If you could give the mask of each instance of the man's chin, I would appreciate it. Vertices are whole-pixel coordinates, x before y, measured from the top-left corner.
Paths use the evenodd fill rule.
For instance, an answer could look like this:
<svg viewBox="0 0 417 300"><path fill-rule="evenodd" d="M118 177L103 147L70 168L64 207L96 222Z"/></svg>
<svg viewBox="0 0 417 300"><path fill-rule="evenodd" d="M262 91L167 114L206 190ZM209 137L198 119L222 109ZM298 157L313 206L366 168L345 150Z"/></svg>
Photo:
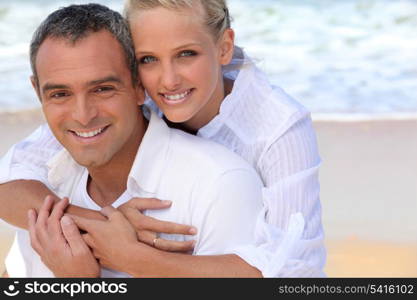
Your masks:
<svg viewBox="0 0 417 300"><path fill-rule="evenodd" d="M77 163L82 166L88 168L96 168L101 166L105 164L105 159L97 155L98 156L84 155L86 154L82 155L78 155L76 156L72 155L72 156Z"/></svg>

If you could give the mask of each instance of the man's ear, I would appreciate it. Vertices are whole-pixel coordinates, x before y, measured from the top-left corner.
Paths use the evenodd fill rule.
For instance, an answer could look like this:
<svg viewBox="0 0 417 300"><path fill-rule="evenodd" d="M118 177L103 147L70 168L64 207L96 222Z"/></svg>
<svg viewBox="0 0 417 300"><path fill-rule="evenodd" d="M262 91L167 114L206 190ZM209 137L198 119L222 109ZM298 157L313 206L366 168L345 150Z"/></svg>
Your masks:
<svg viewBox="0 0 417 300"><path fill-rule="evenodd" d="M145 100L145 91L141 83L140 84L139 80L135 88L136 92L137 104L140 106L144 104Z"/></svg>
<svg viewBox="0 0 417 300"><path fill-rule="evenodd" d="M37 78L33 75L30 78L30 79L32 86L34 89L37 95L40 102L42 102L42 101L39 88L39 83Z"/></svg>
<svg viewBox="0 0 417 300"><path fill-rule="evenodd" d="M219 57L221 65L226 65L230 63L233 57L234 49L234 44L235 34L233 30L234 29L228 28L230 29L226 29L222 36L220 38L219 43L220 57Z"/></svg>

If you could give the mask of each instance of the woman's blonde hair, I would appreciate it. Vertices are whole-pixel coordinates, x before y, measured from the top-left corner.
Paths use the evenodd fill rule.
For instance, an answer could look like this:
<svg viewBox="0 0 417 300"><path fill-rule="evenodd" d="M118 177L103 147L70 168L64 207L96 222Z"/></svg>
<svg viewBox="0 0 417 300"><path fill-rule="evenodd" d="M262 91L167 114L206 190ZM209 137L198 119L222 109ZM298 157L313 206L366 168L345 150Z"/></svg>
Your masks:
<svg viewBox="0 0 417 300"><path fill-rule="evenodd" d="M196 5L197 2L204 11L205 24L211 32L217 41L225 31L231 27L231 20L228 8L225 0L126 0L125 3L124 14L127 20L137 11L150 9L158 7L163 7L169 9L174 9L191 8Z"/></svg>

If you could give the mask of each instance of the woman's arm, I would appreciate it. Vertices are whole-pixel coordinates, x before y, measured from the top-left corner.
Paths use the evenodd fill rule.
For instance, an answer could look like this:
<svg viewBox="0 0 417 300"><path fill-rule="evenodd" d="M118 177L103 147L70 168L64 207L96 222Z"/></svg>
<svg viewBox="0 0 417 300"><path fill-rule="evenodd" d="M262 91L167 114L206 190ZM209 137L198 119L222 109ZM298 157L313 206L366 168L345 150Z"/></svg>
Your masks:
<svg viewBox="0 0 417 300"><path fill-rule="evenodd" d="M130 274L136 277L261 277L260 271L236 255L230 253L228 249L241 245L247 244L251 245L255 244L253 233L255 225L261 209L261 182L254 171L242 170L234 170L224 174L216 180L206 185L207 190L198 190L194 205L198 206L189 211L193 223L199 230L194 255L163 252L139 242L135 230L121 212L111 207L103 208L102 213L107 217L107 221L96 221L73 216L73 219L79 228L87 232L84 236L84 240L93 250L94 254L102 266Z"/></svg>
<svg viewBox="0 0 417 300"><path fill-rule="evenodd" d="M91 220L75 216L71 216L79 228L89 232L82 236L87 244L93 248L95 255L102 266L113 269L125 272L135 277L240 277L244 278L251 277L262 277L261 271L253 267L236 255L231 254L221 255L192 255L161 251L138 241L135 231L131 225L121 212L111 207L106 207L102 211L107 217L108 221L99 221Z"/></svg>
<svg viewBox="0 0 417 300"><path fill-rule="evenodd" d="M60 200L45 184L47 181L48 173L47 162L62 150L62 146L58 143L47 125L46 124L41 126L25 139L14 145L4 157L0 160L0 218L11 224L21 228L28 229L27 218L27 213L29 209L34 209L38 212L48 194L53 196L56 202ZM104 218L97 212L70 205L67 211L81 216L99 219Z"/></svg>
<svg viewBox="0 0 417 300"><path fill-rule="evenodd" d="M55 138L46 124L41 126L25 139L13 146L8 152L0 161L0 218L13 225L24 229L28 229L27 218L27 213L31 208L38 212L47 196L52 195L56 203L61 199L46 186L48 175L48 170L47 165L49 160L53 158L62 148ZM142 222L136 222L138 234L142 237L154 236L158 229L162 228L169 233L185 234L191 227L186 225L174 224L156 220L151 220L147 217L138 213L141 217ZM103 216L99 212L73 205L69 205L66 210L67 213L94 219L103 220ZM190 243L173 243L168 241L162 244L160 249L170 251L186 251L190 250ZM159 203L156 205L146 206L142 209L160 209L168 207ZM152 239L144 238L142 241L152 244ZM127 204L125 208L130 207Z"/></svg>
<svg viewBox="0 0 417 300"><path fill-rule="evenodd" d="M42 183L38 181L28 180L18 180L16 181L8 182L0 185L0 218L13 225L24 229L28 229L27 214L28 210L32 209L39 210L43 203L45 198L49 195L53 196L55 202L58 202L60 199ZM104 219L102 215L99 212L71 205L67 209L67 213L100 220Z"/></svg>
<svg viewBox="0 0 417 300"><path fill-rule="evenodd" d="M166 252L163 252L153 248L147 247L149 252L146 256L136 255L132 256L132 259L128 273L135 277L193 277L218 278L222 277L229 278L261 278L262 275L260 271L246 262L238 256L233 254L221 255L192 256L190 255ZM130 253L137 253L145 250L139 248L146 245L133 244ZM139 271L131 267L134 266L146 266ZM144 257L151 258L151 261L144 262Z"/></svg>
<svg viewBox="0 0 417 300"><path fill-rule="evenodd" d="M310 117L306 114L301 114L282 135L272 137L258 163L260 173L263 179L265 186L263 190L263 202L267 209L266 219L259 223L255 235L261 246L254 249L240 249L239 253L244 259L251 260L262 272L265 277L320 277L325 275L323 270L326 257L321 213L319 175L320 160L316 138ZM300 221L302 215L304 222Z"/></svg>

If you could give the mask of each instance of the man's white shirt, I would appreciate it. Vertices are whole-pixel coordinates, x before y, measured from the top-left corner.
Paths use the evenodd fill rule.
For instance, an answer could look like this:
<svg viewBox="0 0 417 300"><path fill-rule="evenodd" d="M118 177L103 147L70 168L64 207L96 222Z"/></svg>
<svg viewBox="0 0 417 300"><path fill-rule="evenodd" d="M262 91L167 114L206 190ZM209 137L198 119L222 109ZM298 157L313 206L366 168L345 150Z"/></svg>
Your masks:
<svg viewBox="0 0 417 300"><path fill-rule="evenodd" d="M200 255L210 255L231 253L233 248L238 245L253 244L255 227L262 207L262 183L256 172L245 161L222 146L168 127L156 114L152 113L149 125L140 146L129 176L125 193L114 204L115 208L134 197L149 197L173 201L170 209L145 211L147 215L163 220L195 226L198 230L197 236L169 235L162 235L163 238L181 241L195 238L197 242L193 254ZM88 170L77 164L66 150L62 149L48 162L48 181L53 191L60 197L69 196L72 204L93 209L99 209L98 205L88 196L87 189ZM53 275L41 261L36 252L31 248L28 231L19 229L14 244L5 262L10 277L48 277ZM109 270L102 270L102 276L109 277L127 275Z"/></svg>

